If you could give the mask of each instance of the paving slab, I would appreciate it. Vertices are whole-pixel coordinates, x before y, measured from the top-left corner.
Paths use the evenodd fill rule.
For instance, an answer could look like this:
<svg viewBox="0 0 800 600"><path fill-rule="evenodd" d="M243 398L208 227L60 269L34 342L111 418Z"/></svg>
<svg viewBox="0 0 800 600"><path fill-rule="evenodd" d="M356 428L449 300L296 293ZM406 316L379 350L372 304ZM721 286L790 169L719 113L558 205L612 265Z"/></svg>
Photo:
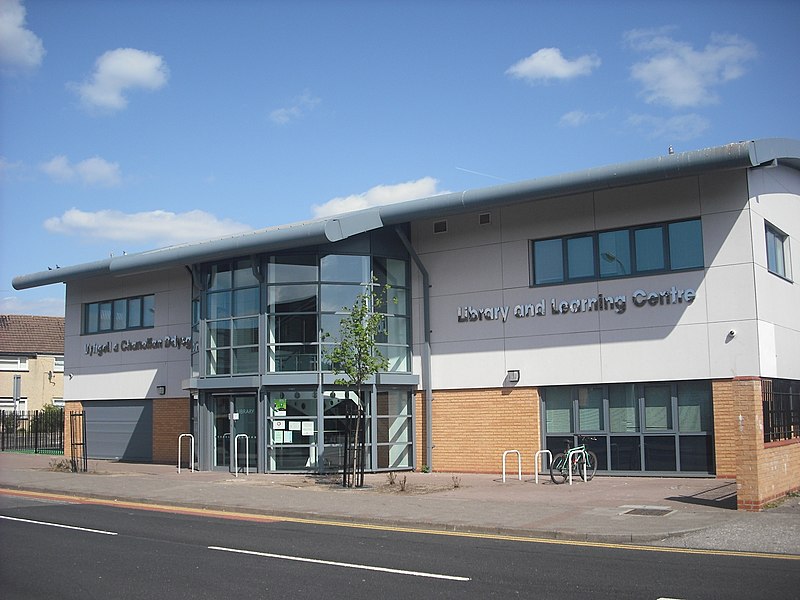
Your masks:
<svg viewBox="0 0 800 600"><path fill-rule="evenodd" d="M343 489L335 478L292 474L233 474L226 472L195 472L166 465L89 461L89 473L60 472L64 457L0 453L0 487L185 507L194 507L286 517L555 539L795 554L800 555L800 498L789 498L783 505L761 513L736 512L736 482L709 478L596 477L590 482L557 485L540 476L538 485L529 473L522 478L480 474L398 472L394 474L367 474L364 489Z"/></svg>

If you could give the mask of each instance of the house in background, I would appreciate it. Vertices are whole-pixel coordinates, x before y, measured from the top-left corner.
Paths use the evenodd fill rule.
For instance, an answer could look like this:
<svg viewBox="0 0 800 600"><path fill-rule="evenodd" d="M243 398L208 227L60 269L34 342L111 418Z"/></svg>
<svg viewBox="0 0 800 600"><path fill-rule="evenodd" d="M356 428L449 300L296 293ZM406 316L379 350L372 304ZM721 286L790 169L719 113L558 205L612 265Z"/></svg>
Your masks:
<svg viewBox="0 0 800 600"><path fill-rule="evenodd" d="M64 367L64 317L20 315L0 315L0 410L35 411L52 404L63 407ZM15 395L15 380L18 380L18 389Z"/></svg>

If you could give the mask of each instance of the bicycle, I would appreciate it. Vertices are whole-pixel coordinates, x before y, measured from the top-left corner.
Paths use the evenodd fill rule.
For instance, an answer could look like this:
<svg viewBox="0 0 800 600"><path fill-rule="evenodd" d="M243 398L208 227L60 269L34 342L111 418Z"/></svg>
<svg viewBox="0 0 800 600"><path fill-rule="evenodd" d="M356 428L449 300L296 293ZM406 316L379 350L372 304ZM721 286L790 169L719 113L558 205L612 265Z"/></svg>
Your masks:
<svg viewBox="0 0 800 600"><path fill-rule="evenodd" d="M591 481L595 474L597 469L597 457L595 453L586 449L586 445L581 445L573 447L567 440L565 452L556 454L553 458L550 464L550 474L552 482L556 484L560 484L565 482L569 476L570 472L570 467L573 474L577 472L584 481Z"/></svg>

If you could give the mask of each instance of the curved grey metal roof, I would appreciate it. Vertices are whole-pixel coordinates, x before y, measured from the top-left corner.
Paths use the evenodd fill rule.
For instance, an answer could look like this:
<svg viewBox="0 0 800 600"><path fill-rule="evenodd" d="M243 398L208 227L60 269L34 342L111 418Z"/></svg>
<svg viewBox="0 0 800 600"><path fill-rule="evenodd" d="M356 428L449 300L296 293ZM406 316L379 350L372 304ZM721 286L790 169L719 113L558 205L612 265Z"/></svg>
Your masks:
<svg viewBox="0 0 800 600"><path fill-rule="evenodd" d="M336 242L367 231L420 219L440 217L463 212L590 191L690 176L717 170L748 168L773 163L785 165L800 170L800 139L769 138L724 145L519 182L434 196L362 210L326 218L259 230L203 242L185 244L47 271L18 276L11 283L19 290L104 274L119 275L137 273L231 257Z"/></svg>

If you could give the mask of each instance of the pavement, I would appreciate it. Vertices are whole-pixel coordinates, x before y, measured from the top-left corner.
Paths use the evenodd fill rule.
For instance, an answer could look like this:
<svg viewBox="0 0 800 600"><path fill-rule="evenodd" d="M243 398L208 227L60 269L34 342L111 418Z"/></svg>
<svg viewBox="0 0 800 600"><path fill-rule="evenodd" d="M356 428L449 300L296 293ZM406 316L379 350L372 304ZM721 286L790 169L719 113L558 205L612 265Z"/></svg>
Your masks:
<svg viewBox="0 0 800 600"><path fill-rule="evenodd" d="M590 482L557 485L541 474L537 485L533 474L525 473L519 481L516 470L503 480L501 474L478 474L395 472L393 482L388 474L367 474L364 488L342 488L334 478L297 474L233 474L226 472L193 472L183 467L179 474L175 465L142 464L90 460L87 474L59 471L66 462L62 456L0 453L0 488L58 494L86 498L182 508L198 508L297 519L545 539L751 552L800 556L800 497L791 497L760 513L736 511L736 481L707 478L610 477L597 476Z"/></svg>

